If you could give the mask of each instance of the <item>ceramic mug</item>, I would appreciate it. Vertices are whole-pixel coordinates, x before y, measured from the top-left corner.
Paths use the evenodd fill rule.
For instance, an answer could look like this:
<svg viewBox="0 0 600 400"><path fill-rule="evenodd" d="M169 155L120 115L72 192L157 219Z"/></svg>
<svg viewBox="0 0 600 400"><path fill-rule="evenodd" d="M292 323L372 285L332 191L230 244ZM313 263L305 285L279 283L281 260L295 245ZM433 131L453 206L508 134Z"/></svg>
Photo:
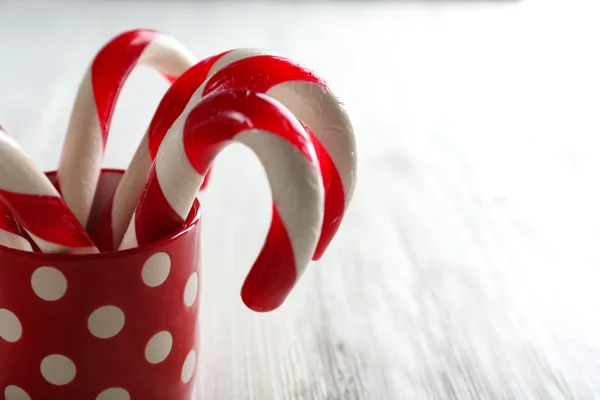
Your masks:
<svg viewBox="0 0 600 400"><path fill-rule="evenodd" d="M0 398L8 400L46 399L109 400L188 400L192 397L199 346L198 336L200 237L200 207L196 202L184 227L173 235L160 241L129 250L89 255L69 255L34 253L0 247ZM124 172L117 170L102 170L90 224L94 224ZM47 175L54 180L54 172Z"/></svg>

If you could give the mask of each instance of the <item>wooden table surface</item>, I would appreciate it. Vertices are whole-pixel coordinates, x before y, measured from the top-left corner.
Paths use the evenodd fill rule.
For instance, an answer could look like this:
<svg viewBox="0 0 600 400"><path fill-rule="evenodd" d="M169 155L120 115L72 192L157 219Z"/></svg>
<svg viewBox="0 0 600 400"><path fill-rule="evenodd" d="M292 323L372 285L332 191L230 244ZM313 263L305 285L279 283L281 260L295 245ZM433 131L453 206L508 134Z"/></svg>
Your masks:
<svg viewBox="0 0 600 400"><path fill-rule="evenodd" d="M198 378L198 399L313 400L554 399L600 399L600 211L600 118L599 2L595 1L530 0L507 2L264 2L68 1L33 2L0 0L0 122L46 170L56 167L70 109L81 74L99 47L119 31L140 27L155 28L176 36L201 58L234 47L261 47L287 55L309 65L327 79L346 104L358 135L359 179L355 198L336 239L323 259L309 268L285 305L273 313L257 314L245 309L238 296L241 283L262 242L269 220L270 206L268 185L254 154L239 145L226 150L216 164L212 186L203 197L202 345ZM133 73L118 104L105 164L125 168L166 85L152 70L140 70Z"/></svg>

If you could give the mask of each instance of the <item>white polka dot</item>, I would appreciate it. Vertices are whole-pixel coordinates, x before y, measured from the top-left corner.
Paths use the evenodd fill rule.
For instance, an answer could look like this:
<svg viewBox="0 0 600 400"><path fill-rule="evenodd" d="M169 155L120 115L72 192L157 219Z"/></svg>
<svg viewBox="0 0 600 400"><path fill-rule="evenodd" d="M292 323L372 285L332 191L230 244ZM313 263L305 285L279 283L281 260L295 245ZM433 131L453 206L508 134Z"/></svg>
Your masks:
<svg viewBox="0 0 600 400"><path fill-rule="evenodd" d="M62 355L54 354L44 358L41 363L41 372L44 378L50 383L56 385L64 385L70 383L75 378L76 370L75 364L68 358Z"/></svg>
<svg viewBox="0 0 600 400"><path fill-rule="evenodd" d="M128 392L124 389L120 388L112 388L105 390L99 394L96 398L96 400L130 400L130 396Z"/></svg>
<svg viewBox="0 0 600 400"><path fill-rule="evenodd" d="M173 340L172 335L166 331L162 331L153 336L148 342L146 346L145 352L145 356L148 362L155 364L159 363L165 360L169 354L172 348Z"/></svg>
<svg viewBox="0 0 600 400"><path fill-rule="evenodd" d="M125 321L125 316L122 310L115 306L103 306L92 312L88 319L88 328L93 335L102 339L110 338L118 334L123 328Z"/></svg>
<svg viewBox="0 0 600 400"><path fill-rule="evenodd" d="M197 297L199 280L198 275L195 271L190 277L187 282L184 291L184 301L185 305L189 307L193 305Z"/></svg>
<svg viewBox="0 0 600 400"><path fill-rule="evenodd" d="M11 385L10 385L5 388L4 395L6 400L31 400L31 398L24 390L17 386Z"/></svg>
<svg viewBox="0 0 600 400"><path fill-rule="evenodd" d="M54 301L63 297L67 289L67 281L64 275L57 269L50 267L39 267L33 274L31 280L31 284L34 291L41 299L49 301Z"/></svg>
<svg viewBox="0 0 600 400"><path fill-rule="evenodd" d="M171 263L169 255L163 252L152 255L145 263L142 270L142 278L145 284L151 287L156 287L164 283L170 273Z"/></svg>
<svg viewBox="0 0 600 400"><path fill-rule="evenodd" d="M16 342L21 338L22 332L22 326L17 316L12 312L6 309L0 309L0 337L7 341L12 343Z"/></svg>
<svg viewBox="0 0 600 400"><path fill-rule="evenodd" d="M196 354L195 350L191 350L187 356L183 364L181 375L181 379L184 383L188 383L192 377L194 373L196 366Z"/></svg>

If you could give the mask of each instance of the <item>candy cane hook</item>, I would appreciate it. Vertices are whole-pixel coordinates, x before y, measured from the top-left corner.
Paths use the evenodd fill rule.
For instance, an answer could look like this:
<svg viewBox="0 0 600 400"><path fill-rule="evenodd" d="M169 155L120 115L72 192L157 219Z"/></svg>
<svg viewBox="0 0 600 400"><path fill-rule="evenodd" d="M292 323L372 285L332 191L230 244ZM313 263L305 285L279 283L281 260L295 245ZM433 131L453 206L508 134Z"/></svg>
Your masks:
<svg viewBox="0 0 600 400"><path fill-rule="evenodd" d="M270 229L263 247L242 288L242 299L249 308L258 311L268 311L277 308L282 303L309 262L318 241L323 215L323 189L317 155L310 137L296 118L277 101L265 95L244 90L220 91L205 98L193 109L184 120L178 119L169 132L158 152L142 197L120 247L124 249L151 242L170 234L180 228L187 217L205 175L216 156L231 142L243 143L255 152L265 169L271 188L273 199L273 215Z"/></svg>
<svg viewBox="0 0 600 400"><path fill-rule="evenodd" d="M147 65L157 70L171 82L191 66L195 64L196 60L191 53L172 37L150 30L133 30L122 34L114 38L100 50L87 70L81 83L75 100L62 151L57 174L58 186L65 201L84 227L86 227L101 169L101 165L116 101L127 78L137 65Z"/></svg>
<svg viewBox="0 0 600 400"><path fill-rule="evenodd" d="M313 259L317 260L322 256L337 231L354 192L356 181L356 143L352 125L347 114L338 98L334 95L325 81L310 70L297 63L282 57L267 55L258 55L234 62L214 74L205 85L203 95L231 88L245 89L266 94L282 103L309 129L316 140L313 140L319 158L325 191L325 208L322 232Z"/></svg>

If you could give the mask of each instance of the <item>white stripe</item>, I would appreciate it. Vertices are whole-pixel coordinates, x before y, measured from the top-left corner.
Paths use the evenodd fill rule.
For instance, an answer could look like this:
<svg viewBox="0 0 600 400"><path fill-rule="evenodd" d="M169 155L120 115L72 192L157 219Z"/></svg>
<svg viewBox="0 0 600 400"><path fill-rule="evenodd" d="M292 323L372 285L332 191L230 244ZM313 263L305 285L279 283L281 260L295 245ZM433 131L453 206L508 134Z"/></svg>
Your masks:
<svg viewBox="0 0 600 400"><path fill-rule="evenodd" d="M32 247L28 240L21 236L12 232L7 231L3 229L0 229L0 244L1 244L7 247L27 251L32 251Z"/></svg>
<svg viewBox="0 0 600 400"><path fill-rule="evenodd" d="M120 182L115 190L111 213L111 221L113 244L115 248L119 245L127 228L129 222L144 191L147 176L152 166L152 162L148 148L148 136L145 134Z"/></svg>
<svg viewBox="0 0 600 400"><path fill-rule="evenodd" d="M189 50L173 37L161 34L148 44L138 60L138 64L147 65L163 73L176 77L180 76L185 71L198 62L196 58Z"/></svg>
<svg viewBox="0 0 600 400"><path fill-rule="evenodd" d="M329 154L340 175L344 189L346 207L352 197L356 181L356 144L352 124L340 101L330 90L322 85L305 81L288 81L275 86L268 90L266 94L276 99L289 109L295 116L308 126Z"/></svg>
<svg viewBox="0 0 600 400"><path fill-rule="evenodd" d="M75 100L61 154L57 174L63 199L84 227L87 223L99 176L96 172L100 170L103 157L103 146L102 137L96 104L94 98L91 79L91 69L88 69L81 83Z"/></svg>
<svg viewBox="0 0 600 400"><path fill-rule="evenodd" d="M184 146L183 137L183 129L184 119L179 118L173 125L164 139L155 161L156 171L157 178L165 198L174 211L183 219L186 219L203 179L193 167L187 157Z"/></svg>
<svg viewBox="0 0 600 400"><path fill-rule="evenodd" d="M18 145L15 141L4 133L0 131L0 188L10 192L23 194L36 195L60 196L50 181L40 168L35 163Z"/></svg>
<svg viewBox="0 0 600 400"><path fill-rule="evenodd" d="M306 157L295 147L285 139L268 131L258 130L246 130L235 136L235 140L244 144L251 148L260 160L268 177L274 202L291 241L295 259L298 277L300 276L311 259L319 239L323 220L324 192L320 173ZM298 129L303 130L299 123ZM289 119L294 121L293 116Z"/></svg>
<svg viewBox="0 0 600 400"><path fill-rule="evenodd" d="M135 220L136 214L135 216L135 212L129 223L128 227L121 243L118 249L123 250L138 247L138 243L135 228Z"/></svg>

